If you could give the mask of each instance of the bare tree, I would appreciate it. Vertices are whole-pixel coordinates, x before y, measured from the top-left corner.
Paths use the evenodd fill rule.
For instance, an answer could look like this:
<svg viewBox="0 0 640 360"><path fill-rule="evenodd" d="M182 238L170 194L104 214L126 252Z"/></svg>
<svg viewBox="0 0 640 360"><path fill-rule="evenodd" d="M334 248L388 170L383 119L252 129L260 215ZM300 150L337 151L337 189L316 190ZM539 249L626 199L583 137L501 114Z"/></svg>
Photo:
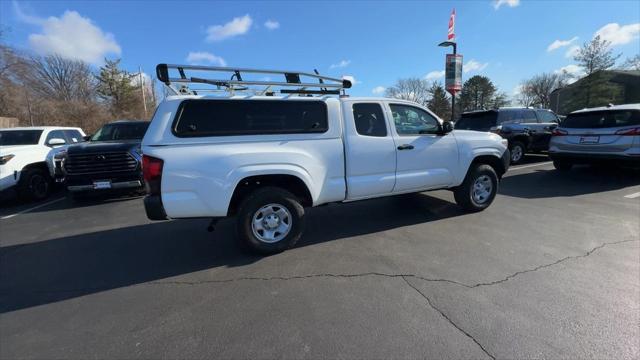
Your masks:
<svg viewBox="0 0 640 360"><path fill-rule="evenodd" d="M577 53L574 58L584 70L586 75L588 76L600 70L606 70L614 66L616 61L622 54L613 55L613 51L610 47L612 42L603 39L598 35L590 41L584 43Z"/></svg>
<svg viewBox="0 0 640 360"><path fill-rule="evenodd" d="M521 85L521 90L519 98L522 105L527 106L539 105L544 108L549 108L551 100L551 94L553 91L566 85L566 74L548 73L543 73L534 76L530 79L524 81Z"/></svg>
<svg viewBox="0 0 640 360"><path fill-rule="evenodd" d="M412 101L422 105L427 106L429 101L431 98L431 85L427 80L418 78L407 78L405 79L399 79L394 86L390 87L386 90L386 96L389 97Z"/></svg>
<svg viewBox="0 0 640 360"><path fill-rule="evenodd" d="M635 56L627 58L621 65L620 68L622 70L633 70L640 71L640 54L636 54Z"/></svg>
<svg viewBox="0 0 640 360"><path fill-rule="evenodd" d="M92 101L95 91L95 82L94 77L88 65L82 61L67 59L57 55L50 55L43 57L33 57L29 63L31 70L28 74L27 79L28 85L37 93L41 96L50 99L64 101Z"/></svg>

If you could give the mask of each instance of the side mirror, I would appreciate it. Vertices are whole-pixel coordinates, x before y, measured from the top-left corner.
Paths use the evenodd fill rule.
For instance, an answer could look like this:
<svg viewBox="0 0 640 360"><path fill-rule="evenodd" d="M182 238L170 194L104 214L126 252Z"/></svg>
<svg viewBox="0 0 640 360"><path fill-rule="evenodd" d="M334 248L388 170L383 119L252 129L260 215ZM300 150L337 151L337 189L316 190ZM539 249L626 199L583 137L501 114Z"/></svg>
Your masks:
<svg viewBox="0 0 640 360"><path fill-rule="evenodd" d="M83 138L84 141L89 141L91 139L92 135L85 135Z"/></svg>
<svg viewBox="0 0 640 360"><path fill-rule="evenodd" d="M48 141L47 145L52 146L66 145L66 141L64 139L60 138L53 138Z"/></svg>
<svg viewBox="0 0 640 360"><path fill-rule="evenodd" d="M453 124L449 121L444 121L441 127L441 134L444 135L445 135L451 132L454 128Z"/></svg>

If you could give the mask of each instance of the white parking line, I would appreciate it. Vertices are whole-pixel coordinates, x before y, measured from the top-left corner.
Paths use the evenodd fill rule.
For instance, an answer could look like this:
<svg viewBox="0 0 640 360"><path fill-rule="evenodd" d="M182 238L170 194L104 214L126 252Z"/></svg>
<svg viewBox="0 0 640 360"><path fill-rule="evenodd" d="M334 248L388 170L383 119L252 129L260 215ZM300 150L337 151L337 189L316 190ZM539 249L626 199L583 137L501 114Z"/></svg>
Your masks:
<svg viewBox="0 0 640 360"><path fill-rule="evenodd" d="M65 199L65 197L61 197L61 198L56 199L24 210L18 212L13 214L0 217L0 220L3 220L12 218L21 214L27 213L34 210L53 204Z"/></svg>
<svg viewBox="0 0 640 360"><path fill-rule="evenodd" d="M626 195L623 197L631 199L640 197L640 192L635 192L637 193L628 194L630 195Z"/></svg>
<svg viewBox="0 0 640 360"><path fill-rule="evenodd" d="M552 162L553 161L549 161L547 162L537 163L535 164L525 165L513 167L510 167L509 170L517 170L522 169L539 166L551 164Z"/></svg>

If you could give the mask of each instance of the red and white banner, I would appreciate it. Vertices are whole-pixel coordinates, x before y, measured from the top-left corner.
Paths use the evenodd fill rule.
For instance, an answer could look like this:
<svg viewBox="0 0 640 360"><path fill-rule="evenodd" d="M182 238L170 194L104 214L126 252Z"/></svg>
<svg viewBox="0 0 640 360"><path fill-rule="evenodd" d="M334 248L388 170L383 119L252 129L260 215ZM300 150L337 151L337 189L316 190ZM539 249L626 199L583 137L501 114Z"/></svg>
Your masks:
<svg viewBox="0 0 640 360"><path fill-rule="evenodd" d="M456 14L455 9L454 7L450 16L448 27L448 41L455 41L455 29L454 31L455 23L455 16Z"/></svg>

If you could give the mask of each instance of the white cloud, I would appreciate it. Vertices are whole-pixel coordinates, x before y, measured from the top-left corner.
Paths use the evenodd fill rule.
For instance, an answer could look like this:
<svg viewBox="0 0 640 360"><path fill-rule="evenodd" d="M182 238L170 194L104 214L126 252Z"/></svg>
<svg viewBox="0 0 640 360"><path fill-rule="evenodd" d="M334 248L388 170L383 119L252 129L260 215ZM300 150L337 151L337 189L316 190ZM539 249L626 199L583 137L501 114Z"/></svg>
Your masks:
<svg viewBox="0 0 640 360"><path fill-rule="evenodd" d="M442 78L445 76L445 71L443 70L441 71L432 71L428 73L425 77L425 79L431 81Z"/></svg>
<svg viewBox="0 0 640 360"><path fill-rule="evenodd" d="M576 36L568 40L556 40L549 45L546 52L550 52L562 47L569 46L579 38Z"/></svg>
<svg viewBox="0 0 640 360"><path fill-rule="evenodd" d="M264 24L265 27L270 30L274 30L279 28L280 27L280 23L278 21L272 20L267 20Z"/></svg>
<svg viewBox="0 0 640 360"><path fill-rule="evenodd" d="M571 58L575 57L578 53L580 49L580 46L575 45L573 46L572 46L566 51L565 56L567 58Z"/></svg>
<svg viewBox="0 0 640 360"><path fill-rule="evenodd" d="M253 22L252 18L247 14L244 16L235 18L223 25L212 25L207 28L207 34L206 41L210 42L219 41L232 37L244 34L248 32Z"/></svg>
<svg viewBox="0 0 640 360"><path fill-rule="evenodd" d="M186 61L191 64L210 64L222 66L226 66L226 61L221 57L208 52L198 51L200 52L189 52L188 57L187 55Z"/></svg>
<svg viewBox="0 0 640 360"><path fill-rule="evenodd" d="M52 16L47 18L41 18L23 13L16 2L14 2L14 9L19 20L29 24L41 27L41 33L30 34L28 38L30 46L35 52L42 55L55 54L68 58L82 61L92 64L102 64L106 55L110 54L121 55L121 48L111 33L105 33L88 18L81 16L77 11L65 11L61 17Z"/></svg>
<svg viewBox="0 0 640 360"><path fill-rule="evenodd" d="M576 81L581 77L585 75L584 70L579 66L574 64L570 64L559 69L554 70L554 73L559 74L565 74L569 75L568 81L566 81L570 84Z"/></svg>
<svg viewBox="0 0 640 360"><path fill-rule="evenodd" d="M377 86L372 89L372 93L376 95L380 95L384 93L386 89L385 87L381 86Z"/></svg>
<svg viewBox="0 0 640 360"><path fill-rule="evenodd" d="M600 35L601 39L611 42L611 46L627 44L631 42L639 37L640 33L640 23L629 24L627 25L621 26L617 23L610 23L597 30L593 37Z"/></svg>
<svg viewBox="0 0 640 360"><path fill-rule="evenodd" d="M339 63L330 65L330 69L339 68L343 68L348 66L351 62L351 60L341 60Z"/></svg>
<svg viewBox="0 0 640 360"><path fill-rule="evenodd" d="M509 7L515 7L519 5L520 4L520 0L494 0L493 2L493 6L495 10L498 10L502 5L506 5Z"/></svg>
<svg viewBox="0 0 640 360"><path fill-rule="evenodd" d="M517 85L512 91L513 96L517 96L518 95L522 92L523 86L521 85Z"/></svg>
<svg viewBox="0 0 640 360"><path fill-rule="evenodd" d="M343 75L342 78L343 79L349 80L351 82L352 86L355 86L357 84L361 84L362 82L355 79L355 77L350 75Z"/></svg>
<svg viewBox="0 0 640 360"><path fill-rule="evenodd" d="M483 70L490 64L488 63L480 63L473 59L470 59L463 67L463 72L466 73L474 71L478 71L478 72Z"/></svg>

